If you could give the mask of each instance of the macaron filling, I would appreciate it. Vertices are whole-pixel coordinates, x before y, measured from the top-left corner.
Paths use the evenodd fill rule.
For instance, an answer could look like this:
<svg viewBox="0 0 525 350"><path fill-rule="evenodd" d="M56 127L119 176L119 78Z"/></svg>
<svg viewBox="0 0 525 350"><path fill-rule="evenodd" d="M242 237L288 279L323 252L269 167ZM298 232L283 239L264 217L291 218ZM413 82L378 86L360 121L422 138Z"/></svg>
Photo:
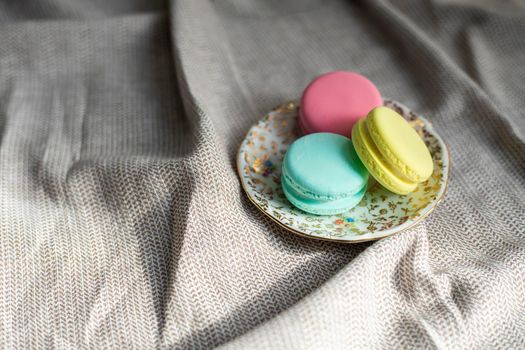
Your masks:
<svg viewBox="0 0 525 350"><path fill-rule="evenodd" d="M307 212L318 215L332 215L340 213L355 207L362 199L366 193L367 185L366 185L358 192L348 197L332 200L315 199L311 197L305 197L302 193L295 190L286 177L282 176L281 180L283 191L287 199L296 207Z"/></svg>
<svg viewBox="0 0 525 350"><path fill-rule="evenodd" d="M299 194L301 198L309 199L317 201L331 201L343 199L359 194L362 190L363 187L366 187L366 182L364 186L353 191L336 193L338 192L333 192L329 194L318 192L313 191L301 185L294 181L292 176L289 175L288 171L284 165L282 171L281 178L281 182L285 182L290 189L294 192Z"/></svg>

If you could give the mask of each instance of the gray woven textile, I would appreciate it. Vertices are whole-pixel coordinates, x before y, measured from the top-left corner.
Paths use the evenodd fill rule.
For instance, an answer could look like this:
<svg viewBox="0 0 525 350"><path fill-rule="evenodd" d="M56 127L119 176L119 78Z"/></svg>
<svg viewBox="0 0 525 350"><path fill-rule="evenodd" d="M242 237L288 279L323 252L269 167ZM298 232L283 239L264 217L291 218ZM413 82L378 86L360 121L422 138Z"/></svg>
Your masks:
<svg viewBox="0 0 525 350"><path fill-rule="evenodd" d="M490 349L525 348L525 7L521 0L345 1L297 0L233 0L127 1L3 0L0 9L0 349L138 348L206 349L221 345L226 349L310 349L391 348ZM445 201L417 228L374 243L341 245L304 239L284 231L256 210L242 193L233 162L238 146L250 126L275 105L298 97L309 80L320 73L337 69L357 70L375 82L384 95L397 100L429 118L451 148L452 173Z"/></svg>

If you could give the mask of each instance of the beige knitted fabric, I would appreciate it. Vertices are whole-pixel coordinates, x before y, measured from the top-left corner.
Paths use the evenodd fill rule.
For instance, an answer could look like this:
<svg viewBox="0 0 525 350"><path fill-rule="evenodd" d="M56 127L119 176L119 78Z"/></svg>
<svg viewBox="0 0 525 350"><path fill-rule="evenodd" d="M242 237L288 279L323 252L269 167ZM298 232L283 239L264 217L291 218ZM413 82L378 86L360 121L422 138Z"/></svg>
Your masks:
<svg viewBox="0 0 525 350"><path fill-rule="evenodd" d="M0 347L8 349L37 348L79 349L124 348L206 349L221 345L227 349L339 349L364 348L517 349L525 347L525 10L518 2L487 0L474 4L468 0L400 1L243 0L116 1L5 1L0 2L0 275ZM307 240L286 232L259 213L243 194L233 165L237 148L249 127L273 106L298 97L306 84L317 74L336 69L356 70L372 79L384 95L399 101L430 119L451 150L452 171L446 198L424 223L410 231L374 243L342 245Z"/></svg>

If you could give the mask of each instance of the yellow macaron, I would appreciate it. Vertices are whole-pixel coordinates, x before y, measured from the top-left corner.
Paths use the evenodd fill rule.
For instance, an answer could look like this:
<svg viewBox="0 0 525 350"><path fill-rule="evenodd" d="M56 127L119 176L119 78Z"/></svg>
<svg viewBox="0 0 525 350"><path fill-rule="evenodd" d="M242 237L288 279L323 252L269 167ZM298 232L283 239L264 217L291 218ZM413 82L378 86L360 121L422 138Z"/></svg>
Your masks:
<svg viewBox="0 0 525 350"><path fill-rule="evenodd" d="M387 189L397 194L407 194L415 190L417 184L426 180L430 177L433 171L433 162L429 151L422 139L403 117L396 112L386 107L377 107L368 113L366 118L359 121L352 129L352 140L357 153L372 176Z"/></svg>

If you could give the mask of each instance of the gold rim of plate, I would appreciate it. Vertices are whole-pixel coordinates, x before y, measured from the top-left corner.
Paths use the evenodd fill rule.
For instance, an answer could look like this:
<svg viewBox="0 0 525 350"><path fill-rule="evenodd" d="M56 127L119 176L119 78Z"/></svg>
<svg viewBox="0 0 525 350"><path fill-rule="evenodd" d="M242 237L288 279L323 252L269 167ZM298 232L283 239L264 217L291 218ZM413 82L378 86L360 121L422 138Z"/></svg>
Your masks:
<svg viewBox="0 0 525 350"><path fill-rule="evenodd" d="M305 238L323 241L351 244L378 240L384 238L412 229L430 214L443 200L447 189L450 175L451 159L449 149L443 140L433 128L431 123L424 118L410 111L410 109L396 101L388 99L384 99L384 105L389 103L402 109L413 115L416 119L408 122L413 126L423 127L433 135L439 143L447 157L446 172L442 172L445 179L442 189L439 190L439 196L435 200L428 204L430 207L416 218L408 226L393 230L383 234L380 230L376 237L370 237L359 239L357 234L355 239L343 239L335 237L325 237L309 234L298 230L282 222L267 211L251 196L244 182L241 167L241 155L242 147L249 135L253 127L258 124L260 120L252 126L238 148L236 162L237 173L243 190L248 198L265 216L269 218L278 225L288 231ZM290 112L299 107L298 103L294 101L290 101L275 108L261 119L263 119L271 113L275 113L283 110Z"/></svg>

